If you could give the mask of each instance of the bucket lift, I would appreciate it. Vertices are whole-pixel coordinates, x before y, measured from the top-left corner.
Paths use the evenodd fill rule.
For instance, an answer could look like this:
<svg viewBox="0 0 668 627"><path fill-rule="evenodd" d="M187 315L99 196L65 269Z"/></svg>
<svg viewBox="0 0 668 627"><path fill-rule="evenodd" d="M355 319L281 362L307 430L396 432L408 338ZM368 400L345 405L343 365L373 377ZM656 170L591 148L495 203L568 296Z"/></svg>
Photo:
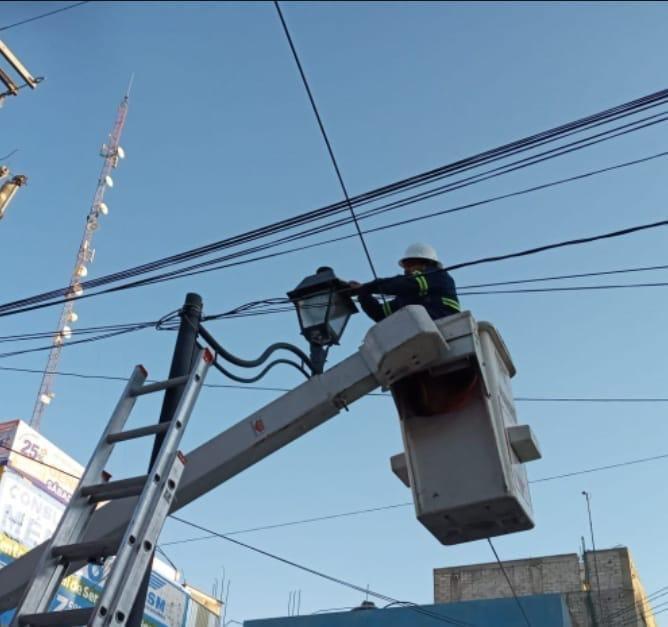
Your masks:
<svg viewBox="0 0 668 627"><path fill-rule="evenodd" d="M469 311L435 321L447 346L440 361L427 369L397 381L390 387L399 413L405 452L391 458L392 471L412 490L417 518L443 544L456 544L534 528L533 516L525 463L541 457L538 445L529 426L518 424L510 383L515 369L505 344L493 326L485 322L477 323Z"/></svg>
<svg viewBox="0 0 668 627"><path fill-rule="evenodd" d="M168 508L174 512L320 425L380 386L391 390L399 412L406 452L392 458L392 467L412 490L418 519L444 544L454 544L532 528L534 523L524 463L541 456L530 429L517 423L509 381L515 372L509 353L492 325L476 322L469 312L433 321L422 306L407 306L372 327L358 350L341 362L282 395L187 454L188 463ZM119 546L137 505L137 496L113 501L93 511L85 531L77 540L85 546L99 546L101 541ZM17 606L41 561L49 559L54 544L47 541L0 570L0 611ZM72 573L86 561L76 554L59 575Z"/></svg>

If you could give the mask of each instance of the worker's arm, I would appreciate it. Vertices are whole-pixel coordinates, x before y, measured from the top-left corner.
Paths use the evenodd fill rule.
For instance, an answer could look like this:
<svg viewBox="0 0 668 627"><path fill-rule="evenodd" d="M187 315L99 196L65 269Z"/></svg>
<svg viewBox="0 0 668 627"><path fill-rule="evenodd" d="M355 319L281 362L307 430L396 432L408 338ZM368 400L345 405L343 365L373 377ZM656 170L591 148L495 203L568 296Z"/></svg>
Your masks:
<svg viewBox="0 0 668 627"><path fill-rule="evenodd" d="M390 301L385 301L381 304L371 293L365 286L359 288L358 299L360 305L363 310L370 318L376 322L380 321L401 307L397 298Z"/></svg>
<svg viewBox="0 0 668 627"><path fill-rule="evenodd" d="M410 275L398 275L394 277L377 279L363 285L371 293L390 295L400 297L406 299L412 299L422 296L426 296L429 291L429 275L417 272Z"/></svg>

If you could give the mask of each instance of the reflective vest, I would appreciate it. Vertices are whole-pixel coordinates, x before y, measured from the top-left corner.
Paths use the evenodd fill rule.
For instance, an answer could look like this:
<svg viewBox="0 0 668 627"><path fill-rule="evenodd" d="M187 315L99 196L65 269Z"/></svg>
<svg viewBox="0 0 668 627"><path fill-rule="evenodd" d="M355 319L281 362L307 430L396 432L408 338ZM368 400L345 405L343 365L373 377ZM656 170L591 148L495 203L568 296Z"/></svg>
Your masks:
<svg viewBox="0 0 668 627"><path fill-rule="evenodd" d="M422 305L433 319L437 319L460 312L461 308L457 295L455 282L449 273L444 270L434 270L425 272L415 272L410 275L399 275L394 277L379 279L363 285L359 292L359 301L362 308L373 320L378 321L390 315L402 307L413 304ZM380 303L372 294L380 294L393 297Z"/></svg>

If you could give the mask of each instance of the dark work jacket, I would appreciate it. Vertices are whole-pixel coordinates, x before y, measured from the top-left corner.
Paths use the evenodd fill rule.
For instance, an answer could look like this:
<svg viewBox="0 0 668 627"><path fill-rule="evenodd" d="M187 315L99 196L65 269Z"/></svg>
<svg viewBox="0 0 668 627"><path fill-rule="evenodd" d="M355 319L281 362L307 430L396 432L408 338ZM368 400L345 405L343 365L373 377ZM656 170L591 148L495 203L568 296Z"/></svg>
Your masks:
<svg viewBox="0 0 668 627"><path fill-rule="evenodd" d="M398 275L394 277L378 279L362 285L358 292L358 297L360 305L367 315L376 322L381 320L407 305L423 305L433 320L460 312L461 308L458 299L454 280L447 271L435 269L424 273L416 272L410 275ZM395 297L381 304L372 294L379 294Z"/></svg>

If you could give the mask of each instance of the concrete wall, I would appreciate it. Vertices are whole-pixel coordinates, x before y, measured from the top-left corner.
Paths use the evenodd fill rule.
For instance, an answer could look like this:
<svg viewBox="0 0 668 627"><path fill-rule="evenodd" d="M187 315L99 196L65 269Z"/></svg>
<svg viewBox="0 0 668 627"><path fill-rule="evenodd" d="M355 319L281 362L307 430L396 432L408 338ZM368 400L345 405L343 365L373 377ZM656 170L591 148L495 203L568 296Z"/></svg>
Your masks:
<svg viewBox="0 0 668 627"><path fill-rule="evenodd" d="M518 596L558 593L563 594L574 627L656 627L647 598L628 550L624 547L585 553L584 561L576 553L504 562L504 566ZM449 603L463 600L511 597L512 593L498 564L493 563L434 569L434 600L438 603ZM596 582L600 580L600 596Z"/></svg>
<svg viewBox="0 0 668 627"><path fill-rule="evenodd" d="M518 596L541 594L575 592L584 589L581 581L579 560L577 554L566 554L532 559L518 560L504 562L505 569ZM465 600L507 597L511 595L507 582L497 563L492 563L436 569L434 571L434 601L438 603L447 603Z"/></svg>

